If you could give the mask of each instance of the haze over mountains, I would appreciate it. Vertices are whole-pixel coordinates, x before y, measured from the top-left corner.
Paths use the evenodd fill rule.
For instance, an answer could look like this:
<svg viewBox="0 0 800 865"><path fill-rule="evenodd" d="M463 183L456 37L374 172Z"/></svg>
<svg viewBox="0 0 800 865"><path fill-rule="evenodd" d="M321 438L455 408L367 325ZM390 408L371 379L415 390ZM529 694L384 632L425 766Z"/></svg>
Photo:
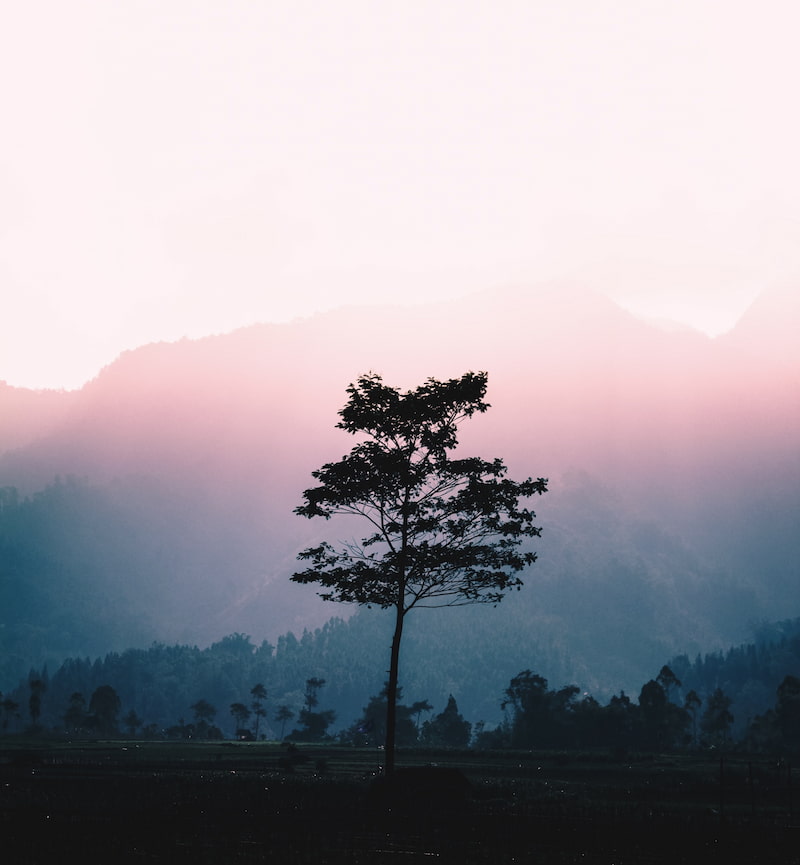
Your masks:
<svg viewBox="0 0 800 865"><path fill-rule="evenodd" d="M164 641L207 644L235 631L270 640L352 611L317 600L312 590L289 582L297 551L327 533L337 539L362 532L357 524L307 522L292 514L312 470L350 450L352 439L334 427L349 382L370 369L403 388L473 370L488 370L490 411L462 426L462 451L505 458L512 477L549 476L551 491L534 505L544 532L524 590L494 609L420 613L409 626L409 659L427 628L440 631L439 665L445 667L461 641L485 641L507 657L509 676L526 667L602 690L639 685L674 653L712 650L748 638L753 623L800 614L800 460L799 292L793 288L764 293L730 333L715 339L687 330L668 331L637 319L606 298L574 285L477 293L460 302L411 307L348 308L283 325L258 325L206 339L149 345L124 354L78 392L32 392L0 384L0 487L15 487L20 497L0 509L3 548L0 637L7 676L31 663Z"/></svg>

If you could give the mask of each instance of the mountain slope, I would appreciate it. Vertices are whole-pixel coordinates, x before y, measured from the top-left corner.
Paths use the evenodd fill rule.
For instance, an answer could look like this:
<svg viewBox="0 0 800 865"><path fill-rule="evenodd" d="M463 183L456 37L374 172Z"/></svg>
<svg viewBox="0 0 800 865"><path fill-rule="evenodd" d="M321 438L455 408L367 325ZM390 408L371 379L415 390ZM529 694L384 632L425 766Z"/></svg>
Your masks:
<svg viewBox="0 0 800 865"><path fill-rule="evenodd" d="M334 428L348 382L369 369L404 387L477 369L488 369L491 410L462 429L463 451L505 457L513 475L550 476L551 492L535 505L545 532L525 590L487 617L483 640L499 639L513 658L548 643L572 666L557 673L599 687L639 680L649 665L677 651L707 650L745 638L751 621L789 616L800 608L797 439L800 417L796 388L797 350L779 366L759 360L758 340L769 341L769 328L747 339L712 340L694 332L664 332L641 322L605 298L576 287L547 286L474 295L458 303L408 308L349 308L285 325L258 325L221 336L149 346L126 353L69 400L69 410L0 460L0 484L39 498L0 519L5 550L1 589L7 599L2 648L23 663L48 657L123 647L155 639L207 643L241 630L258 639L313 626L342 611L289 582L298 550L327 533L336 539L360 528L303 521L291 514L315 467L348 451L352 440ZM44 491L57 475L88 479ZM453 626L479 628L454 615Z"/></svg>

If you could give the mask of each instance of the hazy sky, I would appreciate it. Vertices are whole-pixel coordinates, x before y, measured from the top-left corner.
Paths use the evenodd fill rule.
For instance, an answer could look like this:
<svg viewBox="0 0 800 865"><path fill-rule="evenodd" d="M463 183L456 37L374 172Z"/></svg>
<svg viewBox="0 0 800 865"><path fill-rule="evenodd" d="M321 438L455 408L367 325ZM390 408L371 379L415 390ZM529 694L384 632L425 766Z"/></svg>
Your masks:
<svg viewBox="0 0 800 865"><path fill-rule="evenodd" d="M78 387L124 349L155 340L222 332L255 321L278 321L348 302L422 301L502 285L564 278L596 284L639 313L682 319L713 333L729 328L761 287L800 278L800 122L798 110L800 7L792 0L663 0L537 0L469 2L334 0L29 0L5 4L0 42L0 379L22 386Z"/></svg>

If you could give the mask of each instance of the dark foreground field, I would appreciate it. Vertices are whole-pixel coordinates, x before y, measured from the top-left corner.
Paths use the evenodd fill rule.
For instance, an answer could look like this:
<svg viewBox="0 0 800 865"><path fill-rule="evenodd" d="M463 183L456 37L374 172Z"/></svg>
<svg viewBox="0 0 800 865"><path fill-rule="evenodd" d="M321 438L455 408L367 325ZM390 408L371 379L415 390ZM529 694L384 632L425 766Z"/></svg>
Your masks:
<svg viewBox="0 0 800 865"><path fill-rule="evenodd" d="M46 865L73 860L83 863L332 863L582 863L751 863L800 864L800 826L792 800L792 769L784 761L711 756L619 757L541 753L402 753L400 765L459 767L471 784L465 792L431 777L405 795L391 795L375 790L380 755L373 751L307 746L290 756L282 746L249 743L197 744L138 742L40 744L8 741L0 744L0 857L3 862Z"/></svg>

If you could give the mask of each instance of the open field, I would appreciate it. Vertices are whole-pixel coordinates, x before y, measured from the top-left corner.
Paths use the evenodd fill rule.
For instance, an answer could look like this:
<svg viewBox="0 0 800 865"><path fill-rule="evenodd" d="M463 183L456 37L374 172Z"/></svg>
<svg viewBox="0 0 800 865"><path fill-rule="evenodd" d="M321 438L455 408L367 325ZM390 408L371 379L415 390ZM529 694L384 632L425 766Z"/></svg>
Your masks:
<svg viewBox="0 0 800 865"><path fill-rule="evenodd" d="M69 743L5 740L0 743L0 845L5 861L32 865L79 859L83 865L94 863L404 863L419 861L446 863L763 863L800 864L800 820L797 813L797 771L784 761L737 756L691 755L648 756L535 752L400 752L399 765L458 767L471 783L466 796L437 784L394 800L379 796L372 785L380 773L380 751L332 746L302 745L294 755L275 743L77 742Z"/></svg>

